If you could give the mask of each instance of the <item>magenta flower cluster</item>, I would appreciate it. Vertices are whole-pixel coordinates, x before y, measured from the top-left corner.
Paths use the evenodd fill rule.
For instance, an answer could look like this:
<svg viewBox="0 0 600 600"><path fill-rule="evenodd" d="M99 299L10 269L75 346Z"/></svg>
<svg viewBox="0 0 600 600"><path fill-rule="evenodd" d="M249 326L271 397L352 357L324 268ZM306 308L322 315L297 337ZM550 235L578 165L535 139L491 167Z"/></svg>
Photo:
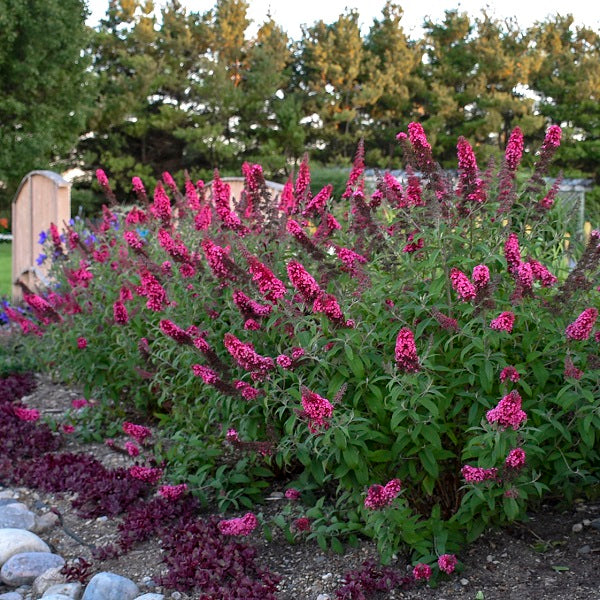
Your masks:
<svg viewBox="0 0 600 600"><path fill-rule="evenodd" d="M242 517L234 518L227 520L221 520L218 524L218 528L221 534L233 536L245 536L250 534L258 525L258 520L254 514L249 512Z"/></svg>
<svg viewBox="0 0 600 600"><path fill-rule="evenodd" d="M413 334L409 328L405 327L398 332L395 348L395 356L396 364L400 370L409 373L414 373L420 371L420 366Z"/></svg>
<svg viewBox="0 0 600 600"><path fill-rule="evenodd" d="M526 455L525 451L521 448L515 448L509 452L505 461L505 465L510 468L515 469L521 469L525 464L526 459Z"/></svg>
<svg viewBox="0 0 600 600"><path fill-rule="evenodd" d="M122 428L124 433L136 440L138 443L143 444L152 434L151 430L147 427L129 422L124 422Z"/></svg>
<svg viewBox="0 0 600 600"><path fill-rule="evenodd" d="M308 426L311 433L315 433L322 429L329 429L329 420L332 416L333 412L333 406L329 400L306 388L303 388L301 400L304 414L308 419Z"/></svg>
<svg viewBox="0 0 600 600"><path fill-rule="evenodd" d="M450 278L453 288L464 303L466 301L473 300L476 296L476 289L469 279L463 272L456 268L452 268L450 272Z"/></svg>
<svg viewBox="0 0 600 600"><path fill-rule="evenodd" d="M377 510L389 506L400 493L402 486L400 479L393 479L383 486L378 484L376 484L371 486L368 491L364 503L365 507L371 510Z"/></svg>
<svg viewBox="0 0 600 600"><path fill-rule="evenodd" d="M598 310L595 308L587 308L578 316L576 320L568 325L565 332L568 339L578 341L587 340L590 336L598 316Z"/></svg>
<svg viewBox="0 0 600 600"><path fill-rule="evenodd" d="M129 474L135 479L151 484L156 484L163 477L163 472L161 468L145 467L137 465L130 467Z"/></svg>
<svg viewBox="0 0 600 600"><path fill-rule="evenodd" d="M486 413L486 417L489 423L497 423L501 428L506 429L510 427L516 431L527 418L526 413L521 409L522 401L521 397L517 391L513 390L507 395L503 397L496 407L490 410Z"/></svg>
<svg viewBox="0 0 600 600"><path fill-rule="evenodd" d="M490 326L493 329L499 331L505 331L511 333L514 325L515 319L515 314L509 311L503 312L497 317L491 321Z"/></svg>
<svg viewBox="0 0 600 600"><path fill-rule="evenodd" d="M450 575L455 569L458 561L455 555L451 554L442 554L438 559L438 566L440 570Z"/></svg>
<svg viewBox="0 0 600 600"><path fill-rule="evenodd" d="M493 480L497 478L498 472L498 468L485 468L475 467L468 465L464 465L461 470L461 473L464 479L468 483L479 483L488 480Z"/></svg>

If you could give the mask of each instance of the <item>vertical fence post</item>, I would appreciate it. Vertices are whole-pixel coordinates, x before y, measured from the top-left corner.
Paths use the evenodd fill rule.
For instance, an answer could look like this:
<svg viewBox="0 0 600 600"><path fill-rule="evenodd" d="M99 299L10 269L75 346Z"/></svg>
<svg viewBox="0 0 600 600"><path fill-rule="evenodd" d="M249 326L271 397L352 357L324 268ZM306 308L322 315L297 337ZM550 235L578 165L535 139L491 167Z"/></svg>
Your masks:
<svg viewBox="0 0 600 600"><path fill-rule="evenodd" d="M65 229L65 223L69 222L71 214L70 184L59 175L50 171L32 171L24 177L15 195L12 205L12 231L13 235L12 252L12 297L14 302L22 298L22 291L16 281L20 281L33 289L40 280L44 280L47 270L43 265L36 265L36 259L41 251L38 241L39 233L48 229L51 223L55 223L61 232Z"/></svg>

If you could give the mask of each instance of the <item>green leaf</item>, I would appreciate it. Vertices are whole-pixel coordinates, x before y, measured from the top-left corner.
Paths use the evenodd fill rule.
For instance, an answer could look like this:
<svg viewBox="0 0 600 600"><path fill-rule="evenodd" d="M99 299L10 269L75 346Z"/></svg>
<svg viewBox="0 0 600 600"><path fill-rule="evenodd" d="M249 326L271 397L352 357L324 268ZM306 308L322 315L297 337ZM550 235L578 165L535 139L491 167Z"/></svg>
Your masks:
<svg viewBox="0 0 600 600"><path fill-rule="evenodd" d="M331 549L336 553L339 554L343 554L344 552L344 547L343 545L337 537L332 537L330 541L331 545Z"/></svg>
<svg viewBox="0 0 600 600"><path fill-rule="evenodd" d="M439 470L437 462L433 453L429 448L426 448L418 453L419 458L425 470L430 474L432 478L437 479L439 474Z"/></svg>

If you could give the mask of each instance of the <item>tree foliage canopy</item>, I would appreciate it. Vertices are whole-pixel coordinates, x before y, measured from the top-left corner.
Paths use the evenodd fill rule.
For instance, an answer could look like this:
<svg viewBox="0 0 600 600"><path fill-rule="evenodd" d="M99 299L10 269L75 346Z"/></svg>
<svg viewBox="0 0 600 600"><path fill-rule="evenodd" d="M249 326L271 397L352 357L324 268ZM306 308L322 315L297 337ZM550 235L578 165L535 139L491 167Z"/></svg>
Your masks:
<svg viewBox="0 0 600 600"><path fill-rule="evenodd" d="M85 25L86 10L84 0L0 0L0 152L0 181L5 188L1 191L5 200L11 195L19 181L29 170L46 167L53 158L67 153L72 149L84 127L93 99L88 68L89 60L85 51L89 43L89 31Z"/></svg>

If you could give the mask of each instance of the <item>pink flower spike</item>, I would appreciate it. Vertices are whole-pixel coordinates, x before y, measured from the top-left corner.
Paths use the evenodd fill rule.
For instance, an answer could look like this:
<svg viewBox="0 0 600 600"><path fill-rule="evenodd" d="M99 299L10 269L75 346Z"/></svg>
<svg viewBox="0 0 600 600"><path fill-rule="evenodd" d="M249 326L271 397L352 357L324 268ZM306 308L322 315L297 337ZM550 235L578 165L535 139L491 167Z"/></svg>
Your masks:
<svg viewBox="0 0 600 600"><path fill-rule="evenodd" d="M85 398L79 398L72 400L71 405L73 408L77 410L83 408L89 404Z"/></svg>
<svg viewBox="0 0 600 600"><path fill-rule="evenodd" d="M232 442L238 442L240 441L239 434L236 429L232 428L231 428L227 430L226 439L227 441Z"/></svg>
<svg viewBox="0 0 600 600"><path fill-rule="evenodd" d="M23 421L34 422L39 420L40 414L38 410L34 409L30 409L22 407L14 407L13 410L14 415L19 419Z"/></svg>
<svg viewBox="0 0 600 600"><path fill-rule="evenodd" d="M160 486L158 491L159 495L166 499L171 500L175 500L187 491L187 484L183 483L178 485L166 485Z"/></svg>
<svg viewBox="0 0 600 600"><path fill-rule="evenodd" d="M300 517L294 521L294 526L296 530L300 532L303 531L310 531L311 527L310 519L306 517Z"/></svg>
<svg viewBox="0 0 600 600"><path fill-rule="evenodd" d="M303 387L302 394L302 404L304 412L309 421L308 425L310 433L316 433L320 428L329 429L329 424L328 419L330 419L333 413L333 405L325 398Z"/></svg>
<svg viewBox="0 0 600 600"><path fill-rule="evenodd" d="M420 366L413 334L411 330L405 327L400 330L397 337L395 349L395 358L398 368L407 373L414 373L420 371Z"/></svg>
<svg viewBox="0 0 600 600"><path fill-rule="evenodd" d="M135 457L139 455L140 454L140 450L138 446L134 443L129 441L124 443L124 447L127 452L130 456Z"/></svg>
<svg viewBox="0 0 600 600"><path fill-rule="evenodd" d="M486 418L490 424L497 423L502 429L506 429L510 427L516 431L527 418L526 414L521 408L522 400L517 391L513 390L510 394L504 396L495 408L490 410L486 414Z"/></svg>
<svg viewBox="0 0 600 600"><path fill-rule="evenodd" d="M581 341L589 338L598 316L598 310L595 308L587 308L579 315L575 321L568 325L565 331L566 337L571 340Z"/></svg>
<svg viewBox="0 0 600 600"><path fill-rule="evenodd" d="M365 507L371 510L376 510L384 508L392 504L393 500L398 496L401 490L401 481L398 479L391 480L384 486L377 484L371 486L368 491L364 503Z"/></svg>
<svg viewBox="0 0 600 600"><path fill-rule="evenodd" d="M510 451L505 461L505 466L509 468L516 469L521 469L525 464L526 458L526 454L522 448L516 448Z"/></svg>
<svg viewBox="0 0 600 600"><path fill-rule="evenodd" d="M451 554L442 554L438 559L438 566L440 570L446 572L444 573L451 574L455 570L457 563L457 559L455 555Z"/></svg>
<svg viewBox="0 0 600 600"><path fill-rule="evenodd" d="M285 497L290 500L298 500L300 497L300 493L297 489L293 488L289 488L285 493Z"/></svg>
<svg viewBox="0 0 600 600"><path fill-rule="evenodd" d="M134 478L147 483L152 484L156 484L162 477L163 473L162 469L158 468L144 467L136 465L129 468L129 474Z"/></svg>
<svg viewBox="0 0 600 600"><path fill-rule="evenodd" d="M497 468L492 468L488 469L477 467L473 467L469 465L464 465L461 470L461 473L464 479L468 483L479 483L487 480L491 480L496 479L497 475Z"/></svg>
<svg viewBox="0 0 600 600"><path fill-rule="evenodd" d="M125 434L129 435L131 437L141 444L149 437L153 434L150 429L144 426L135 424L128 422L124 422L122 428Z"/></svg>
<svg viewBox="0 0 600 600"><path fill-rule="evenodd" d="M222 535L244 536L250 534L258 525L258 521L255 515L249 512L242 517L227 520L223 520L218 523L218 529Z"/></svg>
<svg viewBox="0 0 600 600"><path fill-rule="evenodd" d="M413 576L415 580L423 580L427 581L431 578L432 570L430 566L424 563L418 563L413 569Z"/></svg>
<svg viewBox="0 0 600 600"><path fill-rule="evenodd" d="M507 366L501 371L500 376L500 382L503 383L507 380L509 380L512 382L518 382L520 378L519 374L515 367L511 366Z"/></svg>
<svg viewBox="0 0 600 600"><path fill-rule="evenodd" d="M511 311L502 312L502 313L490 323L490 327L495 330L500 331L505 331L511 334L514 324L515 320L515 316Z"/></svg>
<svg viewBox="0 0 600 600"><path fill-rule="evenodd" d="M466 275L458 269L452 268L450 272L450 278L453 289L455 290L463 302L473 300L476 296L476 290L474 285L470 281Z"/></svg>
<svg viewBox="0 0 600 600"><path fill-rule="evenodd" d="M88 343L87 339L84 337L79 337L77 340L77 347L81 350L85 349L87 347Z"/></svg>
<svg viewBox="0 0 600 600"><path fill-rule="evenodd" d="M486 287L489 282L490 278L490 273L488 267L484 265L478 265L474 267L472 274L472 279L474 283L477 290L481 290Z"/></svg>

